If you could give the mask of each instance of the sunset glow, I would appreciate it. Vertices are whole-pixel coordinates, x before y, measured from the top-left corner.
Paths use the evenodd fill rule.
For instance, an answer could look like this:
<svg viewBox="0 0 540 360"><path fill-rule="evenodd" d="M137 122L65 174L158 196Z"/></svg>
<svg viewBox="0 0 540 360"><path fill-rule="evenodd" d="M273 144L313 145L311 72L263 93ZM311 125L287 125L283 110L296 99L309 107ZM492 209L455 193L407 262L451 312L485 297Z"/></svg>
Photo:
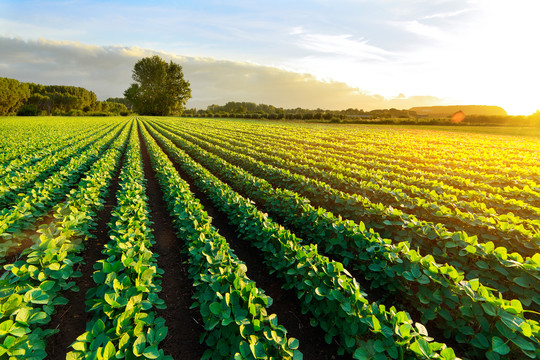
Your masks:
<svg viewBox="0 0 540 360"><path fill-rule="evenodd" d="M403 108L425 105L472 104L501 106L510 114L530 114L540 108L536 87L540 80L537 62L540 50L536 43L538 33L536 17L540 12L540 2L533 0L518 0L510 2L499 0L415 1L355 2L351 1L257 2L236 1L225 5L214 1L177 3L168 1L146 2L108 1L10 1L0 3L0 41L12 43L9 49L4 44L0 56L0 75L28 81L54 83L53 65L65 61L59 58L60 50L49 49L44 57L36 41L67 44L80 54L83 47L95 47L106 53L122 49L122 54L157 52L173 57L194 59L198 64L243 64L259 74L267 69L304 74L326 83L342 83L351 87L350 91L377 98ZM288 105L290 100L268 93L255 96L253 90L210 83L194 84L193 106L203 107L212 101L243 100ZM104 66L105 58L93 58L94 62L68 62L72 68L71 83L83 85L100 76L96 63ZM321 107L338 106L343 107L376 108L382 104L364 99L350 100L344 97L327 102L328 93L312 98L314 103L320 101ZM94 88L99 97L119 96L129 82L129 71ZM214 66L203 71L218 81L228 82L226 70ZM38 78L25 78L32 71L39 74ZM230 91L229 97L219 97L218 92ZM270 78L266 86L270 89L275 87ZM41 62L26 57L33 53ZM197 80L202 72L191 74ZM217 94L205 92L213 88Z"/></svg>

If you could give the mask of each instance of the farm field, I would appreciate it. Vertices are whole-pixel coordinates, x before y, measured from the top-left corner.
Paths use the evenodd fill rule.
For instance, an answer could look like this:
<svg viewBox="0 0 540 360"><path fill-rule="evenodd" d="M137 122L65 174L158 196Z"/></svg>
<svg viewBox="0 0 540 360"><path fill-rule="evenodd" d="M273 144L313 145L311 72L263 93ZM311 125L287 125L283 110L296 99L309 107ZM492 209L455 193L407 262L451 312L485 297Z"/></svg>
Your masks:
<svg viewBox="0 0 540 360"><path fill-rule="evenodd" d="M540 359L540 138L432 130L408 127L311 125L234 120L163 117L39 118L0 118L0 359L268 359Z"/></svg>

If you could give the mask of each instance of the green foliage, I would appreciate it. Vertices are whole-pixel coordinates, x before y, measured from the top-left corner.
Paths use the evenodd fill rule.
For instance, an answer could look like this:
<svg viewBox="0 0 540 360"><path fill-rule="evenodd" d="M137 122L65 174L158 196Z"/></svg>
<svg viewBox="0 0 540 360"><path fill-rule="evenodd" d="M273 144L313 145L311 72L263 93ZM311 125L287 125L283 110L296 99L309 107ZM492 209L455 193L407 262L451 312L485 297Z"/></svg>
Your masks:
<svg viewBox="0 0 540 360"><path fill-rule="evenodd" d="M105 101L109 103L115 103L122 104L129 110L127 111L132 111L133 109L133 105L129 100L124 97L122 98L109 98Z"/></svg>
<svg viewBox="0 0 540 360"><path fill-rule="evenodd" d="M45 351L45 339L56 330L43 330L55 310L55 305L66 305L66 299L60 295L60 291L77 290L72 279L81 275L75 268L77 263L83 260L77 254L84 248L83 241L90 236L89 230L94 224L91 215L103 206L103 198L118 161L128 133L124 131L123 135L118 136L105 154L99 159L79 182L77 188L71 191L66 200L54 207L55 217L50 223L39 230L40 235L32 246L23 251L23 259L4 266L5 271L0 278L0 322L0 337L2 358L17 359L44 359L47 355Z"/></svg>
<svg viewBox="0 0 540 360"><path fill-rule="evenodd" d="M478 340L470 343L478 348L477 353L481 355L488 346L488 338L502 337L526 343L528 348L539 341L528 328L539 328L538 322L526 319L522 303L518 300L504 300L474 278L469 282L463 280L463 275L449 264L437 264L431 255L422 257L405 242L393 246L373 232L365 231L364 223L357 225L350 221L344 221L321 209L312 208L308 201L289 191L275 189L263 180L252 177L243 170L226 163L218 157L166 131L159 130L189 152L194 159L207 167L240 191L256 201L258 205L297 230L303 235L322 246L327 253L331 254L366 276L374 288L383 287L393 296L401 298L406 295L405 302L420 309L425 322L433 320L438 313L441 318L436 323L441 323L446 333L453 336L458 342L469 343L472 329L480 329ZM507 262L507 252L480 247L478 253L469 239L461 233L453 235L452 241L467 250L460 255L466 259L472 252L476 256L482 253L486 261L480 261L482 268L507 266L505 271L515 273L521 272L522 276L515 279L527 289L523 294L524 301L531 302L530 283L524 280L530 274L537 274L538 265L536 257L517 267L516 261L524 262L514 254L512 263ZM290 174L249 158L241 153L230 152L230 139L227 148L219 151L217 147L208 147L220 155L255 173L266 174L272 169L277 176L272 180L285 187L292 183ZM209 144L186 134L185 123L180 132L178 127L172 131L205 146ZM497 318L504 322L493 330L487 324L495 322ZM521 327L506 327L512 322L525 325ZM303 176L297 185L310 183ZM209 139L209 132L205 130L204 139ZM498 254L499 260L493 259L492 254ZM512 320L508 319L507 311L511 313ZM520 346L523 351L529 351ZM253 155L260 154L254 151Z"/></svg>
<svg viewBox="0 0 540 360"><path fill-rule="evenodd" d="M109 224L111 241L107 244L102 252L106 257L95 264L93 278L97 286L87 291L87 311L93 314L93 318L87 325L87 331L78 337L72 348L75 350L68 354L69 359L101 357L105 358L128 358L169 359L158 346L168 332L164 319L156 317L156 310L165 308L164 301L160 299L157 294L161 289L159 279L163 271L157 268L157 259L150 249L155 242L150 228L149 209L146 200L141 156L136 123L132 123L130 137L125 162L120 175L120 188L117 194L118 204L114 210Z"/></svg>
<svg viewBox="0 0 540 360"><path fill-rule="evenodd" d="M66 192L80 180L81 175L85 173L95 161L99 159L121 131L119 127L115 130L108 133L98 132L93 136L71 147L67 147L37 163L34 167L27 167L24 172L20 172L18 168L3 173L3 179L6 185L5 191L0 191L0 203L7 205L0 210L0 256L4 256L15 250L20 244L20 239L25 237L23 231L40 216L44 215L49 208L65 197ZM36 174L40 176L42 181L34 183Z"/></svg>
<svg viewBox="0 0 540 360"><path fill-rule="evenodd" d="M445 262L451 256L453 265L467 273L470 279L480 276L487 285L496 287L499 291L510 294L509 298L516 297L529 305L532 301L540 305L540 294L533 291L529 285L525 285L525 278L531 280L540 276L536 261L530 258L525 259L518 253L507 254L503 247L495 248L492 242L482 243L474 236L470 236L461 231L455 232L448 231L444 225L419 220L415 215L407 214L390 206L373 203L366 197L335 189L347 177L337 173L340 169L337 165L310 163L310 166L301 165L302 157L294 156L292 151L284 152L279 151L274 140L271 146L273 150L257 149L258 144L253 142L248 146L235 146L239 143L237 139L227 139L227 144L225 148L221 146L222 142L214 139L207 131L203 134L190 132L195 136L183 133L184 137L267 180L276 186L283 187L293 190L312 200L314 204L335 211L348 218L363 222L367 226L396 241L408 241L410 247L419 245L424 250L433 254L438 261ZM520 225L504 224L506 228L497 234L504 239L518 235L523 242L498 242L523 253L531 253L539 236L534 231L526 230ZM515 283L520 287L509 288L505 283L508 276L517 279ZM380 194L380 199L388 199L395 194L402 194L399 190L388 190L390 194ZM316 169L319 165L331 169L327 174ZM445 216L438 218L442 221L451 218L451 212L446 211ZM520 222L520 218L510 215L498 219L515 219ZM524 202L512 202L517 206L523 210ZM488 239L493 239L493 234L480 234ZM418 199L419 204L431 204L422 199ZM433 191L426 191L424 195L433 196ZM279 154L290 160L285 160L272 154ZM518 233L530 234L530 239ZM329 179L326 184L318 179ZM490 231L497 225L490 225ZM509 206L510 201L506 201L505 206ZM401 203L399 208L406 208ZM350 186L342 190L350 190ZM524 266L516 266L516 262ZM482 271L487 269L495 271Z"/></svg>
<svg viewBox="0 0 540 360"><path fill-rule="evenodd" d="M130 113L131 105L127 100L116 98L109 101L98 101L95 93L81 87L57 85L45 85L30 83L22 83L16 80L0 77L0 115L9 115L16 114L20 116L36 116L42 114L52 115L77 116L83 115L102 114L99 116L116 115L126 115Z"/></svg>
<svg viewBox="0 0 540 360"><path fill-rule="evenodd" d="M279 324L275 314L268 315L267 309L272 303L272 299L264 294L246 275L246 266L233 254L225 240L210 223L210 219L199 203L190 192L187 184L181 179L168 158L144 129L144 139L150 151L152 163L164 192L167 203L180 237L186 240L188 245L190 273L195 285L197 302L193 306L199 307L207 332L204 337L209 349L203 354L203 359L264 359L268 358L291 359L302 359L302 354L297 350L298 342L295 338L287 338L287 330Z"/></svg>
<svg viewBox="0 0 540 360"><path fill-rule="evenodd" d="M310 312L314 318L312 322L319 325L327 333L326 338L329 343L333 337L339 337L342 349L360 358L361 352L366 351L365 355L373 357L378 352L384 353L380 357L386 356L396 359L406 353L409 358L435 357L446 345L430 341L423 327L413 328L412 321L407 313L399 312L394 308L388 310L382 305L368 302L358 283L341 264L319 254L316 246L301 246L301 240L269 219L267 215L262 213L249 201L239 195L176 147L167 139L151 128L150 133L155 136L168 153L194 180L196 185L208 195L216 207L222 210L244 239L250 242L264 252L266 260L272 271L284 280L286 288L295 289L303 307L303 312Z"/></svg>
<svg viewBox="0 0 540 360"><path fill-rule="evenodd" d="M35 105L31 104L26 104L22 106L17 110L17 116L36 116L40 114L40 111Z"/></svg>
<svg viewBox="0 0 540 360"><path fill-rule="evenodd" d="M97 102L96 106L94 110L96 112L100 112L108 114L117 115L121 115L125 113L129 113L129 111L127 107L124 103L116 102L102 101L104 102Z"/></svg>
<svg viewBox="0 0 540 360"><path fill-rule="evenodd" d="M124 93L125 98L133 105L136 112L142 115L179 115L181 114L188 99L191 98L191 91L189 81L184 80L181 66L171 61L167 63L156 55L140 59L134 66L132 78L135 82Z"/></svg>
<svg viewBox="0 0 540 360"><path fill-rule="evenodd" d="M6 115L15 114L18 110L25 102L29 98L30 94L30 89L28 84L22 83L14 79L0 77L0 115Z"/></svg>
<svg viewBox="0 0 540 360"><path fill-rule="evenodd" d="M369 111L353 108L342 110L316 109L292 108L288 109L266 104L258 104L251 102L228 102L224 105L211 104L205 109L188 109L184 112L184 116L210 118L214 117L279 120L283 119L292 120L301 120L318 123L369 124L411 125L428 126L439 125L445 130L455 131L467 127L466 131L472 131L471 126L475 126L481 132L489 132L493 131L507 133L509 129L493 128L494 126L515 127L540 127L540 111L528 116L521 115L515 116L509 116L502 108L495 106L483 106L479 105L465 106L430 107L405 109L377 109ZM466 116L464 121L453 123L451 115L463 109ZM519 131L526 135L531 131ZM488 131L487 126L493 127Z"/></svg>
<svg viewBox="0 0 540 360"><path fill-rule="evenodd" d="M269 311L272 301L246 274L246 266L236 257L168 158L173 159L228 219L241 238L249 241L263 253L268 270L282 279L285 288L295 291L313 326L319 326L325 333L325 341L340 344L339 354L346 352L356 359L455 359L457 354L472 359L540 358L540 326L538 322L540 259L537 249L540 208L540 188L536 159L539 148L535 142L509 138L466 138L430 133L429 140L407 132L391 133L372 128L359 133L303 128L286 124L267 126L245 122L156 118L133 122L110 227L110 242L105 245L92 277L97 285L87 293L87 310L93 318L74 344L68 359L166 358L159 346L167 334L166 323L155 314L165 304L159 297L161 274L151 249L153 243L137 131L139 125L179 237L184 241L195 294L193 307L199 308L205 329L200 339L208 348L202 358L273 358L302 359L301 346ZM46 338L53 332L46 328L58 305L65 305L64 291L77 290L74 280L81 252L128 139L128 121L77 118L78 125L64 119L38 119L5 118L0 128L0 256L17 246L25 230L46 212L54 215L30 239L33 243L15 262L5 265L0 280L0 359L44 359ZM440 337L458 344L453 350L427 334L432 325L441 327ZM405 311L414 308L419 314L415 320ZM504 159L499 156L499 146L505 149ZM368 300L366 294L378 295Z"/></svg>
<svg viewBox="0 0 540 360"><path fill-rule="evenodd" d="M95 93L80 87L53 85L44 85L29 83L31 95L25 104L35 106L38 110L43 111L50 115L53 113L61 113L68 112L72 110L94 110L98 102Z"/></svg>

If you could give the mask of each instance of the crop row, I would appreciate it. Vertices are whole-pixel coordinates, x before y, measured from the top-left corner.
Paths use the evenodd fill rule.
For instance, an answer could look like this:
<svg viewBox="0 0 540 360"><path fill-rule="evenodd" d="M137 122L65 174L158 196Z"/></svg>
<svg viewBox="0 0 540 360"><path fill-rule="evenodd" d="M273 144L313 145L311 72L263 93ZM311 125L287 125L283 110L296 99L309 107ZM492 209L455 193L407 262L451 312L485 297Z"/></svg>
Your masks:
<svg viewBox="0 0 540 360"><path fill-rule="evenodd" d="M337 174L339 180L346 184L343 190L347 192L354 192L382 200L387 204L397 207L405 207L412 210L417 207L415 203L426 201L441 208L441 215L445 213L447 209L452 209L461 216L469 212L481 221L482 217L495 218L502 222L507 222L525 225L538 230L540 226L540 220L532 221L529 217L538 218L540 214L540 209L521 200L509 199L499 196L486 197L486 192L481 192L470 190L466 192L443 183L430 181L422 177L411 177L407 174L398 173L395 169L386 169L382 171L371 162L361 166L336 158L333 154L323 150L313 151L313 148L305 148L289 141L271 141L239 136L235 134L226 135L221 131L210 131L206 129L204 133L206 138L210 137L268 155L274 155L316 168L319 170ZM491 225L493 220L488 219L485 223ZM405 206L410 200L414 200L411 205ZM438 209L429 209L434 213ZM391 193L392 197L384 196ZM439 217L443 222L445 217ZM331 156L333 161L328 161Z"/></svg>
<svg viewBox="0 0 540 360"><path fill-rule="evenodd" d="M256 124L251 127L243 123L241 127L236 122L205 122L203 126L219 129L228 128L240 134L244 134L250 137L293 142L308 149L314 147L321 147L331 156L338 155L351 155L357 159L375 160L378 164L395 165L406 171L422 171L430 175L446 177L457 176L467 180L461 184L471 181L496 187L506 191L507 188L517 195L523 191L527 192L531 190L538 195L538 175L540 171L538 167L538 144L532 141L526 143L511 137L498 138L493 136L489 138L469 134L456 137L439 132L407 133L403 131L370 129L343 131L333 131L327 128L322 131L291 126L283 127L264 124L264 134L260 130L261 126ZM186 125L195 123L191 120L184 120ZM515 159L508 163L506 159ZM394 146L397 142L401 146ZM201 125L200 121L195 125Z"/></svg>
<svg viewBox="0 0 540 360"><path fill-rule="evenodd" d="M539 339L531 335L540 329L538 323L524 318L523 307L518 300L509 301L500 299L476 279L464 282L463 277L453 266L437 264L430 255L422 257L415 250L409 250L407 242L394 245L386 243L376 234L365 231L365 227L335 217L322 209L314 209L307 200L290 191L275 189L265 181L255 177L173 134L159 130L189 154L192 158L208 168L217 176L255 201L273 216L294 227L305 238L320 245L325 252L336 257L371 281L373 288L382 287L395 297L407 296L407 306L416 306L422 315L422 323L433 319L436 324L443 325L448 335L452 335L458 342L469 343L483 352L489 348L491 358L495 358L492 347L493 339L505 339L514 343L514 351L524 349L531 353ZM491 328L490 324L500 322L497 328ZM480 330L475 333L472 328Z"/></svg>
<svg viewBox="0 0 540 360"><path fill-rule="evenodd" d="M171 162L147 132L143 130L144 139L149 149L151 159L180 239L185 239L185 245L189 254L189 271L196 289L195 306L199 307L207 332L205 339L208 349L203 356L204 359L248 359L263 358L286 359L302 359L302 354L297 350L298 340L287 337L287 330L279 324L276 314L267 314L267 309L273 301L246 276L246 266L233 253L225 240L211 224L210 219L198 201L189 190L187 183L181 179Z"/></svg>
<svg viewBox="0 0 540 360"><path fill-rule="evenodd" d="M454 351L443 344L431 341L424 326L418 323L414 325L409 315L392 307L388 311L384 305L368 302L358 283L344 268L342 264L319 254L316 246L302 245L300 239L271 220L251 203L211 174L170 142L150 129L170 157L192 177L196 186L205 192L217 207L227 215L230 223L235 226L242 237L263 252L270 269L283 279L285 288L295 289L302 304L303 312L310 312L314 318L312 322L319 325L327 334L327 342L336 337L340 340L341 350L349 352L357 359L380 358L414 358L437 357L448 359L455 358Z"/></svg>
<svg viewBox="0 0 540 360"><path fill-rule="evenodd" d="M4 118L0 127L0 133L1 137L0 146L0 169L6 167L13 167L19 165L23 165L25 161L31 161L35 158L50 153L50 148L56 146L61 147L70 142L75 142L79 136L87 136L92 133L99 131L111 125L109 121L100 121L79 119L76 125L70 120L52 122L48 120L37 121L34 119L16 119Z"/></svg>
<svg viewBox="0 0 540 360"><path fill-rule="evenodd" d="M84 172L88 170L93 163L100 158L122 130L116 129L95 142L91 147L75 149L65 166L52 174L41 183L37 183L22 196L18 197L16 202L12 205L4 208L0 211L0 254L1 258L17 249L27 235L23 232L41 216L45 215L52 206L62 201L71 188L76 185Z"/></svg>
<svg viewBox="0 0 540 360"><path fill-rule="evenodd" d="M357 359L457 359L456 354L469 359L540 358L540 325L536 319L540 308L540 256L537 252L538 179L534 148L514 142L477 137L435 166L437 151L454 147L459 140L437 134L430 141L403 132L318 130L289 125L240 124L230 121L146 119L124 122L81 119L81 125L64 127L59 120L45 136L40 123L24 125L19 135L7 130L15 128L8 120L0 129L9 135L0 141L0 253L0 262L28 246L0 275L0 359L42 359L48 356L45 352L46 338L56 331L48 328L67 291L76 291L77 268L113 178L124 155L115 207L109 224L110 240L101 251L103 257L94 264L94 286L86 294L86 307L91 318L66 357L70 359L167 358L160 344L168 334L165 320L157 316L157 309L166 309L159 295L163 273L151 248L155 244L149 207L141 151L146 150L186 256L194 287L193 306L199 310L205 330L200 339L207 347L202 359L302 359L301 345L270 311L273 300L248 277L248 269L220 235L185 180L189 180L229 222L239 238L263 256L267 270L297 294L303 312L326 333L325 341L339 343L339 355L347 353ZM472 185L485 177L484 190L463 190L454 184ZM496 159L496 145L509 149L508 159ZM472 156L470 146L485 145L485 152ZM445 337L454 345L454 350L438 340ZM17 144L17 137L24 134L31 140ZM416 157L410 155L415 149L423 153ZM189 179L180 179L179 168ZM445 184L445 175L453 181ZM38 235L28 237L37 228Z"/></svg>
<svg viewBox="0 0 540 360"><path fill-rule="evenodd" d="M103 199L125 145L128 132L126 127L103 155L92 166L85 176L69 194L66 200L54 207L55 218L49 223L41 226L38 231L40 235L35 244L23 251L22 256L16 262L4 266L5 271L0 278L0 356L12 359L29 359L36 360L45 358L45 338L56 330L44 329L55 310L55 306L65 304L67 300L59 293L69 290L77 290L73 279L81 274L75 270L76 264L82 260L78 255L83 249L85 240L90 236L89 231L94 224L93 216L98 209L103 206Z"/></svg>
<svg viewBox="0 0 540 360"><path fill-rule="evenodd" d="M110 223L110 240L102 251L104 258L98 261L94 266L93 280L97 284L86 293L87 311L94 316L87 324L87 331L79 336L75 343L71 345L74 350L68 354L67 359L86 359L101 358L107 360L119 357L130 358L168 359L158 345L167 336L167 329L164 325L164 319L156 317L155 309L165 308L164 302L157 295L161 289L159 278L164 271L157 267L156 257L150 249L155 242L152 233L146 194L137 123L132 126L123 167L121 171L119 189L116 195L118 205L113 211Z"/></svg>
<svg viewBox="0 0 540 360"><path fill-rule="evenodd" d="M75 155L92 146L94 142L104 136L107 132L112 131L112 127L97 132L90 135L81 136L74 139L75 143L69 143L58 148L50 146L42 157L33 155L31 163L18 164L15 166L15 161L11 162L8 167L3 168L0 174L0 208L5 208L16 202L18 194L27 190L29 187L37 182L41 182L59 169L65 166L73 155Z"/></svg>
<svg viewBox="0 0 540 360"><path fill-rule="evenodd" d="M540 244L540 220L534 220L523 219L511 214L495 216L476 215L459 209L451 204L439 205L431 199L407 195L400 189L389 186L383 182L360 181L362 175L354 172L340 172L334 165L330 165L331 170L324 169L329 166L322 162L306 161L303 155L290 152L281 152L279 157L273 148L265 153L245 146L235 146L230 140L224 141L212 139L208 134L200 131L189 131L190 135L195 136L214 145L224 146L230 151L245 154L271 165L280 168L321 181L342 192L363 199L368 203L379 202L390 208L397 208L406 216L413 216L421 220L442 224L450 231L465 231L469 234L478 236L483 241L492 241L498 246L504 245L513 251L518 251L523 254L532 255ZM403 185L402 188L406 188L413 192L412 187ZM369 174L367 170L364 177L369 179Z"/></svg>
<svg viewBox="0 0 540 360"><path fill-rule="evenodd" d="M380 232L383 237L392 239L396 243L407 241L410 248L419 247L423 253L432 254L438 263L447 263L464 272L466 279L479 278L482 284L494 288L504 294L506 298L517 298L527 306L539 307L540 297L534 285L540 278L540 259L537 255L532 258L523 259L518 253L508 253L505 247L496 248L489 242L484 244L462 232L453 233L445 230L441 225L418 221L415 217L405 217L400 211L386 207L382 204L374 204L354 196L339 191L322 182L263 163L243 154L233 152L225 147L213 146L206 142L188 135L176 128L177 134L232 163L268 181L274 186L291 190L309 199L314 206L319 206L355 220L359 223L364 223L367 228Z"/></svg>

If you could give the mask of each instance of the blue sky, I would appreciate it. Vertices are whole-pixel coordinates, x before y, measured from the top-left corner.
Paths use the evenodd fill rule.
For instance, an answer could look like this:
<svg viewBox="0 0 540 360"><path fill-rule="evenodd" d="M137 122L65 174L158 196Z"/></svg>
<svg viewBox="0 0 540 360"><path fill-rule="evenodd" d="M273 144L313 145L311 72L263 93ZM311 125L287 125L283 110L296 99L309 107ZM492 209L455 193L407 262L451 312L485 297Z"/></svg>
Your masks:
<svg viewBox="0 0 540 360"><path fill-rule="evenodd" d="M380 95L389 100L417 99L421 96L437 97L439 103L452 103L500 105L513 114L529 114L540 108L539 92L531 85L540 83L540 73L537 63L539 51L536 39L540 33L536 24L540 0L392 0L370 1L365 0L275 1L12 1L1 0L0 5L0 38L20 41L26 57L32 54L29 45L46 42L55 46L90 47L108 49L142 49L192 59L227 61L230 65L245 64L304 74L327 83L340 82L363 94ZM12 54L0 54L0 76L12 77L22 73L23 65L41 67L43 72L55 64L39 63L23 57L12 43ZM109 84L109 88L129 86L129 77L122 83ZM46 60L58 63L65 60L56 60L50 48ZM52 74L43 73L43 81L53 81ZM73 76L73 83L80 83L83 79ZM194 91L194 103L204 105L202 101L196 100ZM236 97L243 96L238 88ZM72 73L78 73L74 63ZM280 98L268 96L275 102ZM17 58L20 63L10 63Z"/></svg>

